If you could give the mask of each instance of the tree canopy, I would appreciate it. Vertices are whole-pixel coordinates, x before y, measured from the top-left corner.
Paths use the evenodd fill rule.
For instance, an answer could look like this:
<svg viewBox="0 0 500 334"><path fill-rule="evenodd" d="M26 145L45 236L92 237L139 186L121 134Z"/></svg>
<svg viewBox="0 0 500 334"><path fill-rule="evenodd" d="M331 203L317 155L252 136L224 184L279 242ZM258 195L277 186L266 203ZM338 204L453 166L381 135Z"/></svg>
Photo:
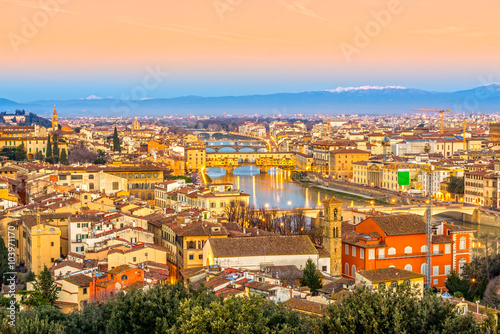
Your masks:
<svg viewBox="0 0 500 334"><path fill-rule="evenodd" d="M460 315L451 304L434 295L426 294L422 299L407 287L399 287L394 292L391 288L381 292L372 292L360 287L337 303L328 306L324 317L311 316L290 310L282 304L272 302L257 296L221 298L201 287L195 290L178 283L174 285L157 285L144 292L140 290L129 290L127 294L121 293L106 303L92 303L80 310L65 315L58 309L49 305L44 305L25 311L19 312L16 327L10 327L7 322L6 309L0 309L0 333L54 333L91 334L106 333L110 334L161 333L305 333L309 334L324 333L452 333L490 333L494 330L492 322L476 323L470 315Z"/></svg>
<svg viewBox="0 0 500 334"><path fill-rule="evenodd" d="M312 295L317 295L317 290L321 288L322 288L322 283L321 278L316 269L316 265L314 263L311 259L307 259L306 265L303 271L303 277L302 277L300 282L302 286L306 286L310 288Z"/></svg>

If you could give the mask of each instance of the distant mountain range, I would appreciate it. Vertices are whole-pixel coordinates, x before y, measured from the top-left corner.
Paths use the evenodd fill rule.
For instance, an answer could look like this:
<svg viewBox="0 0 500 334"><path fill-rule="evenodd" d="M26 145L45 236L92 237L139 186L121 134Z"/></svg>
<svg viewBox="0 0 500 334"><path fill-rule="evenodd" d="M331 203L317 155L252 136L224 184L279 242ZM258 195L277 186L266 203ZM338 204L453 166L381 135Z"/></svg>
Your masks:
<svg viewBox="0 0 500 334"><path fill-rule="evenodd" d="M414 113L411 108L443 108L459 113L500 112L500 85L493 84L486 86L481 86L473 89L453 92L437 92L394 86L381 87L377 86L347 87L340 87L323 91L315 91L296 93L281 93L265 95L232 96L212 97L188 96L172 98L158 98L138 100L123 100L112 98L103 98L93 95L83 99L65 100L43 100L24 103L19 103L0 97L0 111L12 111L22 109L49 117L55 104L61 117L71 117L84 115L93 116L117 116L130 117L134 116L207 115L220 115L224 113L234 115L254 114L269 115L312 114L397 114Z"/></svg>

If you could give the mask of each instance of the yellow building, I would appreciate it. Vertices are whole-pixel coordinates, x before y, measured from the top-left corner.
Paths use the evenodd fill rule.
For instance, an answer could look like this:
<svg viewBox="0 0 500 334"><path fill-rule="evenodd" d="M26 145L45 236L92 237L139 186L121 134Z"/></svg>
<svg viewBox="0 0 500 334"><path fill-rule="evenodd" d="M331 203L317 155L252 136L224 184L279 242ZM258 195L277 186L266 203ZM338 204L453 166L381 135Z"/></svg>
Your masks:
<svg viewBox="0 0 500 334"><path fill-rule="evenodd" d="M206 166L206 147L203 143L199 142L189 144L185 149L186 169L191 172L200 170Z"/></svg>
<svg viewBox="0 0 500 334"><path fill-rule="evenodd" d="M380 290L392 288L394 289L399 285L406 285L410 286L414 289L423 297L424 281L426 275L393 267L389 268L385 268L357 271L356 274L356 286L365 286L371 290Z"/></svg>
<svg viewBox="0 0 500 334"><path fill-rule="evenodd" d="M341 149L330 151L330 168L329 172L331 177L343 180L352 180L353 176L353 163L364 160L368 160L370 153L366 151L364 151L357 149L346 149Z"/></svg>
<svg viewBox="0 0 500 334"><path fill-rule="evenodd" d="M92 282L92 278L83 274L78 274L54 281L55 283L60 288L57 299L55 303L61 310L64 313L68 313L74 310L80 310L90 302L90 283Z"/></svg>
<svg viewBox="0 0 500 334"><path fill-rule="evenodd" d="M108 268L112 269L121 265L126 264L137 264L149 261L155 262L160 264L169 265L167 260L168 256L168 250L162 247L156 245L146 244L141 244L126 250L114 249L108 252Z"/></svg>
<svg viewBox="0 0 500 334"><path fill-rule="evenodd" d="M37 227L37 218L33 215L25 215L19 220L12 222L11 225L16 226L16 264L27 269L33 271L36 275L43 270L44 266L51 267L55 260L61 258L61 229L57 226L40 222L39 229Z"/></svg>
<svg viewBox="0 0 500 334"><path fill-rule="evenodd" d="M171 226L177 236L177 262L179 270L189 268L203 266L203 247L209 238L228 238L229 233L223 224L218 224L203 222L194 222L185 225L187 226Z"/></svg>

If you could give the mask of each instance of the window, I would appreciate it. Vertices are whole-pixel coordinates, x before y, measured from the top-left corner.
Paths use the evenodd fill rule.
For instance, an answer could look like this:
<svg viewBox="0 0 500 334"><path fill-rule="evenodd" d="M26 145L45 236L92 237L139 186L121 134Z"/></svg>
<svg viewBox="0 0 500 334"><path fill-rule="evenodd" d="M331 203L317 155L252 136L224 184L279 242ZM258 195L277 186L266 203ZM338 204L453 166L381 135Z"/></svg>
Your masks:
<svg viewBox="0 0 500 334"><path fill-rule="evenodd" d="M460 237L459 242L459 249L462 250L466 249L466 237L464 236L462 237Z"/></svg>
<svg viewBox="0 0 500 334"><path fill-rule="evenodd" d="M426 276L427 272L427 267L428 267L427 263L424 262L421 266L421 274L425 274Z"/></svg>
<svg viewBox="0 0 500 334"><path fill-rule="evenodd" d="M83 176L81 175L71 175L71 180L82 180L83 178Z"/></svg>
<svg viewBox="0 0 500 334"><path fill-rule="evenodd" d="M54 262L54 258L51 258L51 262Z"/></svg>
<svg viewBox="0 0 500 334"><path fill-rule="evenodd" d="M190 255L189 256L189 260L193 260L194 259L194 255L192 254Z"/></svg>
<svg viewBox="0 0 500 334"><path fill-rule="evenodd" d="M203 255L201 254L199 254L199 259L202 260L203 259Z"/></svg>
<svg viewBox="0 0 500 334"><path fill-rule="evenodd" d="M136 257L133 257L133 262L136 262Z"/></svg>
<svg viewBox="0 0 500 334"><path fill-rule="evenodd" d="M439 266L433 266L433 276L438 276L439 274Z"/></svg>
<svg viewBox="0 0 500 334"><path fill-rule="evenodd" d="M354 265L352 265L351 273L354 278L356 274L356 266Z"/></svg>
<svg viewBox="0 0 500 334"><path fill-rule="evenodd" d="M433 245L433 254L439 254L439 245Z"/></svg>
<svg viewBox="0 0 500 334"><path fill-rule="evenodd" d="M117 182L113 182L112 184L113 190L118 190L119 188L119 183Z"/></svg>
<svg viewBox="0 0 500 334"><path fill-rule="evenodd" d="M51 242L51 246L53 247L54 246L54 242Z"/></svg>
<svg viewBox="0 0 500 334"><path fill-rule="evenodd" d="M393 247L392 247L388 249L388 255L395 255L396 253L396 249Z"/></svg>
<svg viewBox="0 0 500 334"><path fill-rule="evenodd" d="M93 183L89 183L89 190L94 190L94 184Z"/></svg>
<svg viewBox="0 0 500 334"><path fill-rule="evenodd" d="M77 228L80 228L81 226L81 224L79 223L77 223ZM77 237L78 237L78 236L77 235Z"/></svg>
<svg viewBox="0 0 500 334"><path fill-rule="evenodd" d="M405 286L409 286L410 284L410 280L408 279L406 280L404 280L403 283Z"/></svg>
<svg viewBox="0 0 500 334"><path fill-rule="evenodd" d="M378 257L382 259L385 258L385 249L383 248L379 248L378 251Z"/></svg>
<svg viewBox="0 0 500 334"><path fill-rule="evenodd" d="M89 175L89 179L94 179L94 175L90 174L92 175Z"/></svg>
<svg viewBox="0 0 500 334"><path fill-rule="evenodd" d="M347 244L345 244L345 254L348 255L349 255L349 245Z"/></svg>
<svg viewBox="0 0 500 334"><path fill-rule="evenodd" d="M466 258L462 258L460 259L459 260L459 274L461 274L462 273L467 262Z"/></svg>
<svg viewBox="0 0 500 334"><path fill-rule="evenodd" d="M368 259L375 259L375 249L369 249Z"/></svg>
<svg viewBox="0 0 500 334"><path fill-rule="evenodd" d="M67 180L67 176L65 175L59 175L59 180Z"/></svg>
<svg viewBox="0 0 500 334"><path fill-rule="evenodd" d="M325 272L327 271L327 266L322 266L322 271Z"/></svg>
<svg viewBox="0 0 500 334"><path fill-rule="evenodd" d="M411 254L412 252L412 247L408 246L405 248L405 254Z"/></svg>
<svg viewBox="0 0 500 334"><path fill-rule="evenodd" d="M356 257L356 246L352 246L352 256L355 257Z"/></svg>
<svg viewBox="0 0 500 334"><path fill-rule="evenodd" d="M345 263L345 275L349 275L349 267L348 263Z"/></svg>
<svg viewBox="0 0 500 334"><path fill-rule="evenodd" d="M412 266L409 264L407 264L404 269L410 271L412 271Z"/></svg>
<svg viewBox="0 0 500 334"><path fill-rule="evenodd" d="M445 271L445 275L449 275L451 272L451 265L445 265L444 269Z"/></svg>
<svg viewBox="0 0 500 334"><path fill-rule="evenodd" d="M360 248L360 258L363 259L364 259L365 250L362 248Z"/></svg>
<svg viewBox="0 0 500 334"><path fill-rule="evenodd" d="M391 281L391 288L397 288L398 284L398 282L397 281L393 281L392 283Z"/></svg>
<svg viewBox="0 0 500 334"><path fill-rule="evenodd" d="M386 286L387 285L383 282L381 283L379 283L378 286L378 290L385 290Z"/></svg>
<svg viewBox="0 0 500 334"><path fill-rule="evenodd" d="M87 289L85 286L82 290L82 294L85 295L88 293L87 290Z"/></svg>
<svg viewBox="0 0 500 334"><path fill-rule="evenodd" d="M423 245L421 248L421 253L427 253L428 249L427 245Z"/></svg>
<svg viewBox="0 0 500 334"><path fill-rule="evenodd" d="M158 173L154 173L153 175L155 175L152 177L157 178L158 178Z"/></svg>

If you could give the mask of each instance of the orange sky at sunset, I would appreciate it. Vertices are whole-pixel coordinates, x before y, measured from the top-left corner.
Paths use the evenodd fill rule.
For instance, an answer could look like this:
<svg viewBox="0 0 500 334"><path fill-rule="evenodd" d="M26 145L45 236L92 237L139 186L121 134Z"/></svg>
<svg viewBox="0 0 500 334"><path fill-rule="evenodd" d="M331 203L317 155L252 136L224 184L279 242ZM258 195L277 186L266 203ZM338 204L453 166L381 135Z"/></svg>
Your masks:
<svg viewBox="0 0 500 334"><path fill-rule="evenodd" d="M468 88L480 85L479 76L500 76L498 61L500 54L500 2L491 0L477 2L461 0L377 1L262 0L180 1L164 0L134 1L80 1L72 0L32 1L0 0L3 14L0 23L0 55L2 82L0 86L0 97L30 99L16 91L22 86L35 94L35 87L48 82L47 98L73 98L96 92L105 95L118 95L111 87L115 81L135 80L146 66L160 66L172 75L171 96L195 94L209 95L247 94L334 88L338 86L373 84L410 86L423 89L446 90ZM376 28L365 45L355 44L356 32L371 26ZM374 15L382 11L391 15L380 25ZM346 56L345 46L352 47L357 51ZM29 25L38 25L35 32L26 33ZM58 6L55 10L42 9L45 4Z"/></svg>

